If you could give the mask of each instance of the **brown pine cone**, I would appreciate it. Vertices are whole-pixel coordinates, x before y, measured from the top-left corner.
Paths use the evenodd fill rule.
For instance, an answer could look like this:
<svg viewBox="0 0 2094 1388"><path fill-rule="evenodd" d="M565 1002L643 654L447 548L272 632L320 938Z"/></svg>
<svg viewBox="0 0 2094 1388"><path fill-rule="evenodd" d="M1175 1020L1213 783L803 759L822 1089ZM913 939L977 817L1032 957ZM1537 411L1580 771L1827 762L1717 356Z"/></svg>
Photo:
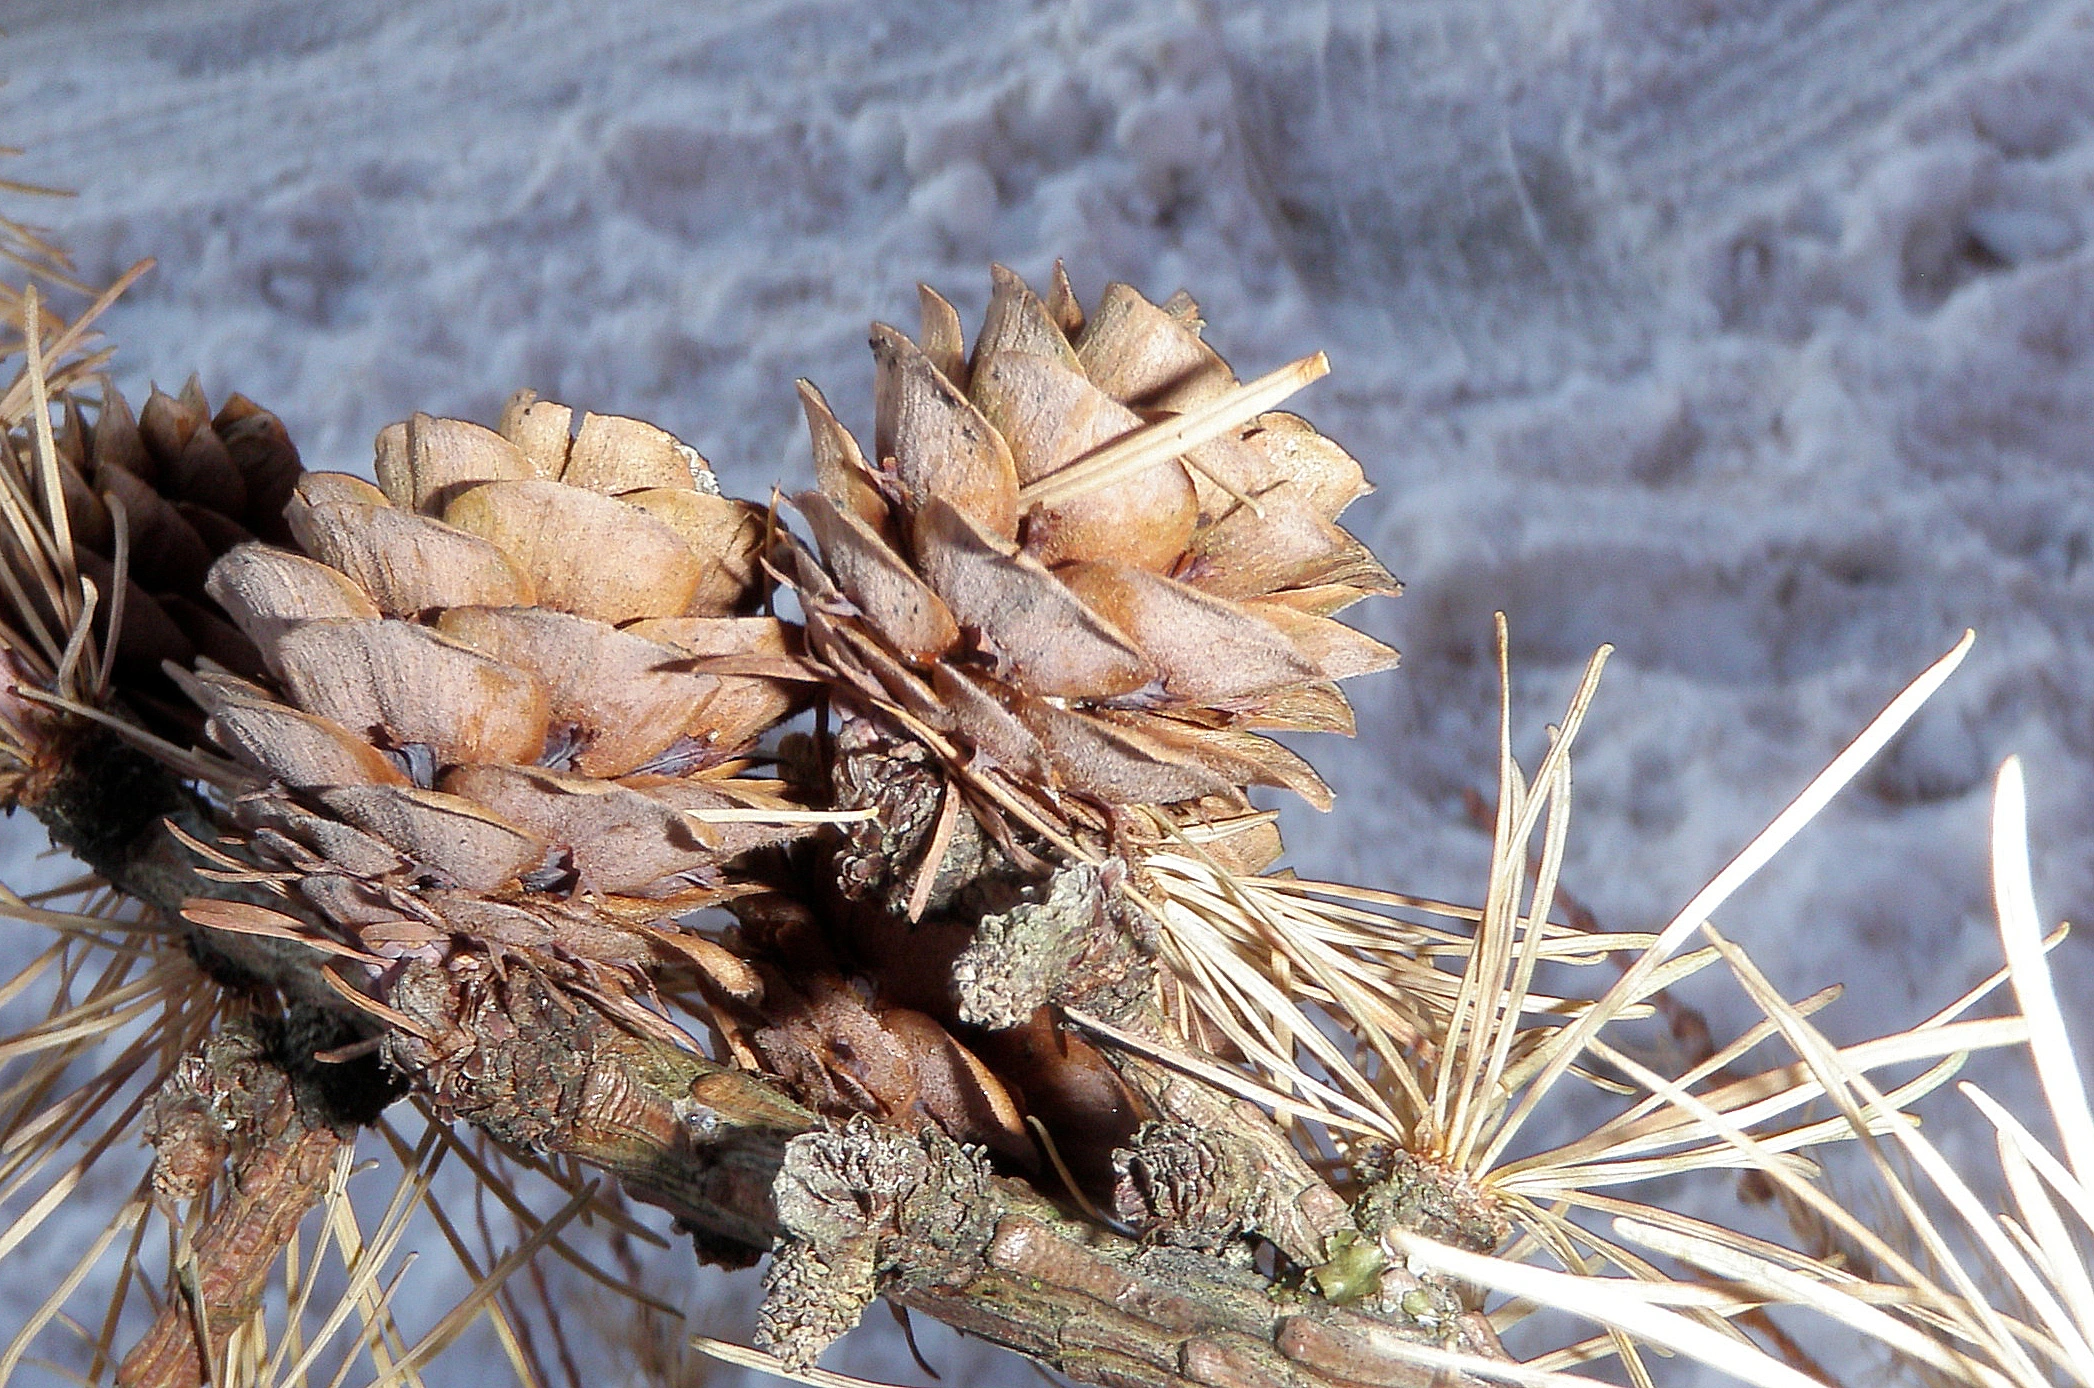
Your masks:
<svg viewBox="0 0 2094 1388"><path fill-rule="evenodd" d="M92 425L76 397L64 397L63 427L56 434L58 474L78 567L100 594L94 632L106 648L119 547L127 579L120 608L114 675L123 699L151 730L182 744L192 739L199 725L196 715L160 670L163 660L186 666L200 656L245 675L261 673L260 654L205 594L205 576L217 556L255 538L287 542L282 512L303 469L279 418L236 393L214 415L195 377L175 397L154 390L138 414L107 381ZM17 459L30 456L27 439L12 442Z"/></svg>
<svg viewBox="0 0 2094 1388"><path fill-rule="evenodd" d="M793 565L814 654L846 698L903 722L979 790L976 804L1022 802L1047 826L1107 828L1117 806L1179 806L1178 820L1240 813L1247 785L1283 786L1326 808L1329 790L1304 761L1259 733L1286 728L1351 732L1352 715L1334 681L1394 664L1396 652L1331 618L1356 599L1399 587L1334 517L1367 489L1357 463L1296 416L1265 411L1189 450L1128 450L1208 406L1223 411L1238 381L1201 337L1196 310L1182 295L1161 308L1120 284L1086 317L1061 274L1046 301L999 266L986 321L970 358L953 308L926 287L922 342L875 325L877 423L870 461L811 386L802 384L820 489L795 497L819 552L796 551Z"/></svg>
<svg viewBox="0 0 2094 1388"><path fill-rule="evenodd" d="M205 588L256 648L263 674L255 680L205 666L185 680L217 744L267 781L235 801L233 814L335 928L352 956L381 971L400 959L443 963L462 940L583 986L615 999L660 959L686 956L730 990L750 984L748 970L711 944L662 923L749 887L731 866L740 854L805 832L807 817L776 782L744 777L751 743L799 705L796 629L748 611L761 599L755 563L766 521L756 508L720 497L705 460L663 431L634 420L588 415L572 439L568 409L524 394L512 400L499 431L422 414L379 435L375 485L344 473L309 473L297 481L285 518L301 552L253 541L234 546L212 568ZM194 908L205 924L274 933L286 927L221 902Z"/></svg>

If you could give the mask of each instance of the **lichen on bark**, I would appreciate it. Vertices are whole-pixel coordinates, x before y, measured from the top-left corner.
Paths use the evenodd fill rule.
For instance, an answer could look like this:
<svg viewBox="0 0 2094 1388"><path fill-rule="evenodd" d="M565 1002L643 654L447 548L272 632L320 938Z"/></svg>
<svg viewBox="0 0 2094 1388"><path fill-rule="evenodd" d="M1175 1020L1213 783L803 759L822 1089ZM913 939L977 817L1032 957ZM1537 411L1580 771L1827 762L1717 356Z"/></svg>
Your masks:
<svg viewBox="0 0 2094 1388"><path fill-rule="evenodd" d="M1023 1025L1039 1007L1051 1003L1079 1003L1105 1015L1120 1016L1149 992L1154 967L1140 946L1140 908L1115 888L1124 871L1115 864L1101 866L1079 863L1064 867L1003 910L985 912L976 921L972 940L950 966L960 1020L996 1030Z"/></svg>
<svg viewBox="0 0 2094 1388"><path fill-rule="evenodd" d="M860 1116L837 1128L808 1132L789 1143L773 1192L781 1234L766 1275L757 1344L798 1367L810 1366L832 1340L856 1324L862 1311L883 1291L906 1293L959 1283L978 1272L995 1227L986 1153L955 1143L931 1124L907 1135Z"/></svg>
<svg viewBox="0 0 2094 1388"><path fill-rule="evenodd" d="M154 1321L116 1370L117 1384L178 1388L217 1380L223 1366L217 1361L233 1332L257 1314L269 1273L299 1222L324 1194L338 1157L353 1141L354 1127L336 1125L339 1116L314 1103L312 1092L276 1063L276 1046L267 1026L235 1021L209 1037L180 1061L153 1100L146 1133L156 1152L150 1179L157 1198L169 1204L199 1200L216 1188L216 1197L191 1240L181 1293L169 1297Z"/></svg>

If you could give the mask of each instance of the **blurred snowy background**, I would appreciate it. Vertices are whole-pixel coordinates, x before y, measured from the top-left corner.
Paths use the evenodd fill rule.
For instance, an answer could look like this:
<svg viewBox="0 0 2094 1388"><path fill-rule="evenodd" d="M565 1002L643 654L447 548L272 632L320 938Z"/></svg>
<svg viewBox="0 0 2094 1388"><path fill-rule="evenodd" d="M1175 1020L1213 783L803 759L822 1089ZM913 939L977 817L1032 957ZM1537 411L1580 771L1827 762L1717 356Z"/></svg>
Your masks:
<svg viewBox="0 0 2094 1388"><path fill-rule="evenodd" d="M1826 1024L1847 1039L1918 1019L1996 966L1983 857L1989 771L2010 751L2029 759L2039 898L2048 917L2090 915L2094 878L2094 6L2062 0L1450 0L1263 4L593 0L297 3L293 0L6 0L0 140L28 149L6 172L80 193L36 210L98 281L151 254L161 265L108 319L120 385L243 390L283 414L313 467L367 470L377 428L416 409L489 419L514 387L657 421L697 446L746 495L810 480L791 381L810 376L854 426L870 421L869 319L913 325L914 283L931 281L976 319L993 258L1039 281L1059 256L1087 301L1110 279L1201 300L1212 340L1246 378L1321 346L1335 372L1294 404L1357 454L1380 489L1346 518L1410 586L1403 599L1355 610L1406 662L1358 688L1360 740L1304 747L1340 791L1335 814L1289 813L1300 870L1467 900L1480 897L1487 843L1463 805L1495 780L1490 612L1509 612L1522 751L1533 758L1595 644L1618 648L1585 735L1566 885L1612 928L1657 926L1906 680L1974 626L1977 650L1917 726L1721 919L1792 995L1840 979L1856 986ZM650 1279L715 1334L746 1336L750 1280L697 1275L676 1250L650 1262ZM923 1341L951 1383L1025 1384L1032 1371L925 1327ZM831 1363L895 1382L921 1381L883 1317ZM2061 957L2078 999L2094 999L2094 957L2075 939ZM1725 1035L1746 1013L1720 989L1698 998ZM43 1291L0 1285L0 1332ZM36 846L21 821L7 839L17 860Z"/></svg>

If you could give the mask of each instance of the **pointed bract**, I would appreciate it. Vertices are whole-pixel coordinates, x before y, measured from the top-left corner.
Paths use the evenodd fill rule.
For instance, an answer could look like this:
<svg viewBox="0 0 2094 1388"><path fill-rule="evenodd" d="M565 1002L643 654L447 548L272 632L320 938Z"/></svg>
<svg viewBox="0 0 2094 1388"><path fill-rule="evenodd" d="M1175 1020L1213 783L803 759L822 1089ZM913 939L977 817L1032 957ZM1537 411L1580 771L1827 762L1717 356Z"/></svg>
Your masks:
<svg viewBox="0 0 2094 1388"><path fill-rule="evenodd" d="M962 625L972 629L1016 685L1044 697L1112 697L1132 693L1153 681L1158 671L1126 636L1086 606L1034 558L977 527L966 514L936 498L919 513L916 539L925 577Z"/></svg>
<svg viewBox="0 0 2094 1388"><path fill-rule="evenodd" d="M938 499L969 514L985 531L1008 538L1016 535L1018 478L1009 447L981 413L913 342L891 328L876 323L872 337L876 371L876 457L882 466L893 463L897 488L912 510Z"/></svg>

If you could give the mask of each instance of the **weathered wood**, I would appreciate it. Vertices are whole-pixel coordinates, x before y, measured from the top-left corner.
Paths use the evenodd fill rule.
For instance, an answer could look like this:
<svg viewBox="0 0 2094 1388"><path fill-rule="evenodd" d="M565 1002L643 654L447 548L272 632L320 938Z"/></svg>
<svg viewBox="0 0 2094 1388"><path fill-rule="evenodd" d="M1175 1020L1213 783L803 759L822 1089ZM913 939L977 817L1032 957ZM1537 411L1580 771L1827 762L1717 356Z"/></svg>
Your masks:
<svg viewBox="0 0 2094 1388"><path fill-rule="evenodd" d="M1147 1388L1306 1388L1357 1383L1429 1388L1433 1373L1390 1357L1386 1347L1399 1334L1491 1352L1460 1325L1436 1331L1348 1311L1209 1252L1143 1243L1065 1213L1022 1183L990 1175L982 1156L929 1131L915 1136L866 1122L832 1127L752 1074L730 1069L620 1024L587 999L514 972L497 988L468 954L442 966L409 964L379 999L410 1024L383 1031L380 1052L399 1078L443 1113L475 1124L503 1142L576 1158L618 1177L632 1197L670 1212L709 1258L745 1264L771 1248L801 1279L790 1295L835 1296L835 1312L823 1333L776 1347L808 1360L876 1294L1037 1360L1080 1382ZM196 1242L194 1297L215 1336L252 1313L263 1276L300 1218L321 1196L342 1136L300 1114L292 1078L264 1066L252 1080L255 1138L235 1161L228 1193ZM168 830L161 815L204 837L210 811L168 773L123 760L129 836L94 830L98 786L63 787L69 816L53 832L109 881L175 920L185 900L241 893L199 873L197 856ZM193 946L227 987L260 986L329 1005L362 1028L370 1022L321 982L317 950L192 926ZM189 1302L179 1296L124 1363L122 1382L154 1386L198 1383L203 1361ZM966 1238L887 1214L897 1192L942 1191L951 1218L975 1232ZM862 1227L786 1217L809 1170L827 1170L825 1208L863 1213ZM781 1327L796 1323L774 1277L772 1316ZM880 1164L892 1158L909 1170L898 1186Z"/></svg>
<svg viewBox="0 0 2094 1388"><path fill-rule="evenodd" d="M184 1388L225 1379L224 1353L232 1334L259 1310L270 1271L305 1214L325 1196L337 1156L354 1137L306 1111L289 1076L273 1064L252 1032L234 1028L212 1036L183 1060L155 1098L148 1134L156 1148L154 1184L163 1201L196 1199L217 1185L217 1199L190 1246L191 1255L156 1320L117 1368L116 1382L126 1388Z"/></svg>

